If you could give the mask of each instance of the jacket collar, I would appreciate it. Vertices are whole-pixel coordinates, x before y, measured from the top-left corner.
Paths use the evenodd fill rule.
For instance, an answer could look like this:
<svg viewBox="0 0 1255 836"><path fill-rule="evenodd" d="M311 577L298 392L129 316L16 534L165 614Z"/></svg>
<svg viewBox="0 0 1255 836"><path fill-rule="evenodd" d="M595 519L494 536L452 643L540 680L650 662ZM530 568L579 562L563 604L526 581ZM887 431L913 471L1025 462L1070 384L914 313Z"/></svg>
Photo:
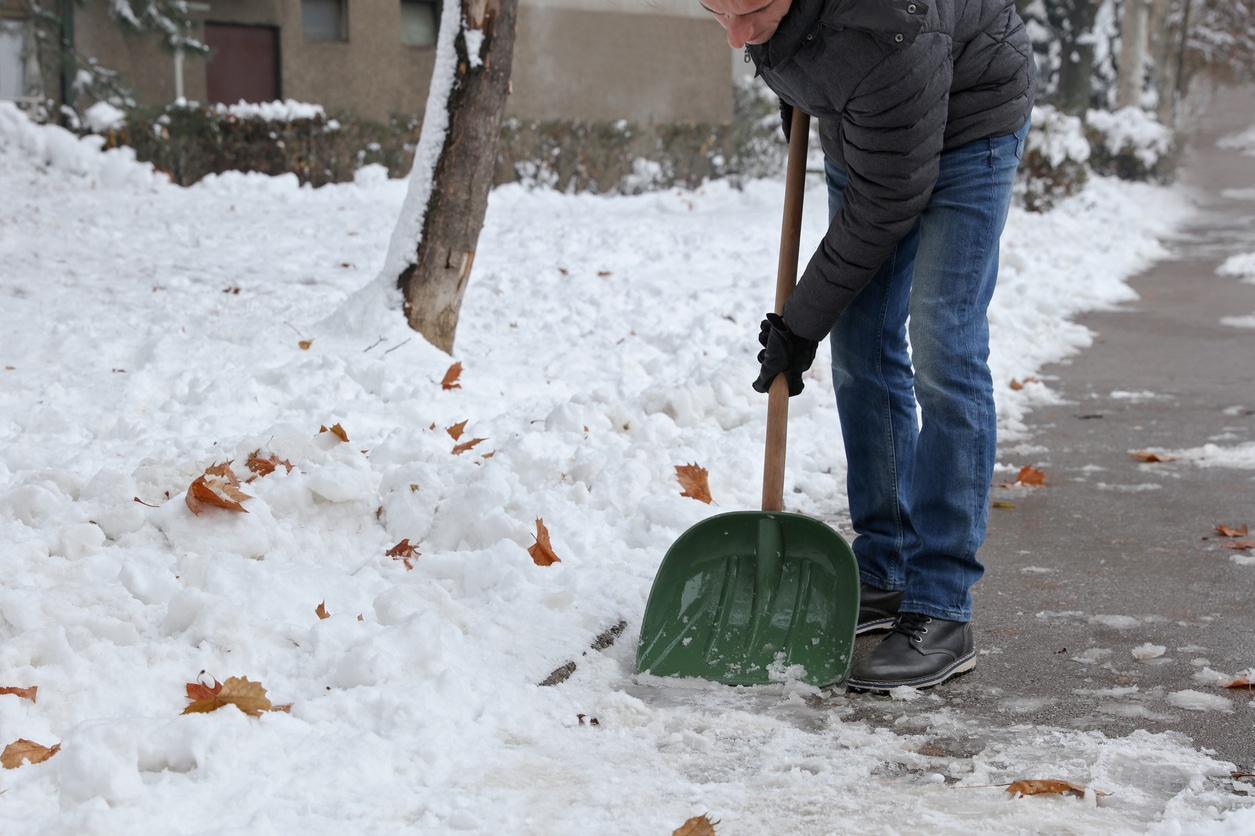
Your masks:
<svg viewBox="0 0 1255 836"><path fill-rule="evenodd" d="M775 66L785 61L794 54L817 27L827 4L826 0L793 0L791 7L781 21L776 31L766 43L759 45L748 45L747 49L758 69Z"/></svg>

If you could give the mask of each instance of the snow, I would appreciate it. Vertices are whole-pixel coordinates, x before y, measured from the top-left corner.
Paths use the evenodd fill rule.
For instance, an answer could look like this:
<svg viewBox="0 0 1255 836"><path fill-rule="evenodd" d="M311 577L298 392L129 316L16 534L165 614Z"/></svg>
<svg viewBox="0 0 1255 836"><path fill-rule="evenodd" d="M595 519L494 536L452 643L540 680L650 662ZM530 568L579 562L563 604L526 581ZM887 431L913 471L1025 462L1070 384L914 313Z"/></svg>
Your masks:
<svg viewBox="0 0 1255 836"><path fill-rule="evenodd" d="M1211 834L1250 832L1255 812L1223 764L1177 735L1137 732L1124 738L1030 724L975 729L938 692L910 692L912 721L890 728L853 716L847 698L790 682L746 690L634 673L638 621L659 559L681 532L711 514L758 505L765 401L751 391L758 322L771 297L783 185L776 179L612 198L505 187L494 190L452 358L409 331L380 280L407 186L367 169L351 184L304 189L292 178L227 173L183 190L121 152L28 122L9 104L0 106L0 538L0 687L39 687L38 702L0 695L0 744L23 738L62 749L46 762L0 771L0 829L5 833L669 833L691 816L709 812L722 834L890 832L900 824L928 833L1019 832ZM1047 384L1009 385L1092 341L1070 316L1132 298L1126 278L1165 252L1157 242L1191 211L1180 192L1099 179L1048 216L1013 212L1004 243L1005 268L994 306L994 370L1003 436L1023 435L1028 410L1053 397ZM787 505L837 524L845 515L844 461L823 357L792 404ZM207 467L230 459L242 479L251 453L292 463L244 485L246 514L213 509L194 517L182 496ZM291 710L249 717L233 708L182 717L186 683L248 676ZM997 784L1037 776L1077 781L1113 796L1011 799ZM680 496L673 468L694 461L709 469L714 507ZM527 553L540 517L562 562L541 569ZM822 234L823 185L810 183L805 234L812 243ZM1226 697L1202 691L1175 694L1176 710L1218 711ZM929 740L948 735L979 739L974 754L929 754ZM447 429L462 421L479 445L457 456ZM404 538L419 548L411 569L385 552ZM623 620L623 637L600 651L591 642ZM454 359L464 364L459 389L439 384ZM571 678L548 688L537 683L570 661ZM1101 664L1113 651L1095 647L1076 661ZM350 441L319 430L340 423Z"/></svg>

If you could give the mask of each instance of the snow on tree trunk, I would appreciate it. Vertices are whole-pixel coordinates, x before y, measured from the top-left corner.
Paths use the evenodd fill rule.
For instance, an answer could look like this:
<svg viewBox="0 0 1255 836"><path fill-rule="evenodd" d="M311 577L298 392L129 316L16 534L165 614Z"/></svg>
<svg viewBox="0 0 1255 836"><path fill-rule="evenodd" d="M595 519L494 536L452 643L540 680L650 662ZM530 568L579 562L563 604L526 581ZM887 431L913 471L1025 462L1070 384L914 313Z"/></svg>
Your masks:
<svg viewBox="0 0 1255 836"><path fill-rule="evenodd" d="M509 87L518 0L445 0L437 43L436 62L407 195L385 262L384 277L391 277L404 294L403 308L409 325L437 347L451 353L458 322L460 308L469 278L493 180L497 143Z"/></svg>
<svg viewBox="0 0 1255 836"><path fill-rule="evenodd" d="M1151 0L1126 0L1122 18L1121 33L1121 44L1116 96L1117 107L1140 107L1144 83L1148 45Z"/></svg>

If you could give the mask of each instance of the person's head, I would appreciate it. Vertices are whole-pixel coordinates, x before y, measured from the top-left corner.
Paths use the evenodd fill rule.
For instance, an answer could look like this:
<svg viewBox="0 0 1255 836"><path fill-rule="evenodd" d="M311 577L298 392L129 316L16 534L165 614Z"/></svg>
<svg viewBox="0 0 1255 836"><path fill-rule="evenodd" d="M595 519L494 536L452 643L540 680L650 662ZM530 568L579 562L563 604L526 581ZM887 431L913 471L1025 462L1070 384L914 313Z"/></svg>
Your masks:
<svg viewBox="0 0 1255 836"><path fill-rule="evenodd" d="M760 44L766 42L775 32L780 22L791 7L793 0L700 0L701 5L715 16L716 20L725 28L729 45L738 50L747 44Z"/></svg>

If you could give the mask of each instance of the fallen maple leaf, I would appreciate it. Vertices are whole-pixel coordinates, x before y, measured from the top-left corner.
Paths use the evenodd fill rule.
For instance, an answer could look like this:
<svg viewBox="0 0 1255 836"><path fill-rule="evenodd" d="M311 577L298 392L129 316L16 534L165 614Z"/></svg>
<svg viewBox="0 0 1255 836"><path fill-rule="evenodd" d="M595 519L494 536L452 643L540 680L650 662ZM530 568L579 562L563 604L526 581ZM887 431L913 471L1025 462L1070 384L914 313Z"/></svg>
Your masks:
<svg viewBox="0 0 1255 836"><path fill-rule="evenodd" d="M1083 796L1090 788L1067 781L1050 779L1032 779L1013 782L1006 786L1006 791L1015 795L1024 796L1042 794L1069 794L1079 796ZM1111 793L1094 790L1096 796L1107 796Z"/></svg>
<svg viewBox="0 0 1255 836"><path fill-rule="evenodd" d="M42 763L57 753L60 749L59 743L50 748L26 739L20 739L7 745L0 755L0 765L7 769L12 769L22 766L25 761L34 764Z"/></svg>
<svg viewBox="0 0 1255 836"><path fill-rule="evenodd" d="M1218 543L1221 547L1239 550L1246 550L1255 548L1255 540L1231 540Z"/></svg>
<svg viewBox="0 0 1255 836"><path fill-rule="evenodd" d="M1235 528L1222 524L1218 524L1213 527L1216 532L1225 537L1229 537L1233 538L1244 537L1250 532L1247 523Z"/></svg>
<svg viewBox="0 0 1255 836"><path fill-rule="evenodd" d="M185 495L185 503L194 515L199 515L208 507L215 507L247 513L241 502L252 497L239 489L240 482L231 469L231 461L210 467L190 485Z"/></svg>
<svg viewBox="0 0 1255 836"><path fill-rule="evenodd" d="M462 370L462 364L456 361L447 371L441 382L442 389L447 390L463 388L458 381Z"/></svg>
<svg viewBox="0 0 1255 836"><path fill-rule="evenodd" d="M405 538L395 546L385 552L385 555L391 557L395 560L401 560L404 564L407 570L412 570L413 566L409 560L421 556L419 551L409 543L408 538Z"/></svg>
<svg viewBox="0 0 1255 836"><path fill-rule="evenodd" d="M211 697L195 701L184 709L183 714L212 712L227 705L233 705L250 716L259 716L264 712L272 709L272 704L266 696L266 689L258 682L250 682L247 677L229 677L221 686L218 692Z"/></svg>
<svg viewBox="0 0 1255 836"><path fill-rule="evenodd" d="M330 617L325 607L325 601L323 601L315 608L315 613L320 620L324 620Z"/></svg>
<svg viewBox="0 0 1255 836"><path fill-rule="evenodd" d="M1045 474L1041 471L1031 466L1026 465L1020 469L1014 482L1001 484L1000 487L1035 486L1045 486Z"/></svg>
<svg viewBox="0 0 1255 836"><path fill-rule="evenodd" d="M1021 391L1026 383L1035 382L1039 382L1035 376L1026 377L1023 383L1014 378L1010 382L1009 387L1014 391Z"/></svg>
<svg viewBox="0 0 1255 836"><path fill-rule="evenodd" d="M446 431L451 437L455 441L459 440L464 431L468 421L465 420L446 428Z"/></svg>
<svg viewBox="0 0 1255 836"><path fill-rule="evenodd" d="M452 451L454 455L458 455L472 448L486 440L485 438L474 438L467 442L455 445Z"/></svg>
<svg viewBox="0 0 1255 836"><path fill-rule="evenodd" d="M688 464L675 467L677 478L683 489L681 496L693 498L705 503L710 504L712 500L708 484L708 473L706 469L696 464Z"/></svg>
<svg viewBox="0 0 1255 836"><path fill-rule="evenodd" d="M561 561L552 548L548 530L540 517L536 519L537 534L535 535L536 543L528 548L528 552L537 566L548 566Z"/></svg>
<svg viewBox="0 0 1255 836"><path fill-rule="evenodd" d="M29 688L9 687L0 687L0 695L12 695L35 702L38 686L30 686Z"/></svg>
<svg viewBox="0 0 1255 836"><path fill-rule="evenodd" d="M187 698L195 702L210 699L216 696L221 690L223 685L214 678L212 686L206 685L198 681L185 684L185 689Z"/></svg>
<svg viewBox="0 0 1255 836"><path fill-rule="evenodd" d="M295 467L287 460L280 460L276 454L272 454L269 458L261 458L261 453L259 449L250 454L246 462L246 466L254 475L245 481L250 482L259 477L270 475L280 466L285 467L287 472L291 472Z"/></svg>
<svg viewBox="0 0 1255 836"><path fill-rule="evenodd" d="M672 836L714 836L716 833L715 827L720 821L711 821L707 813L705 815L693 817L687 820L681 827L674 830Z"/></svg>
<svg viewBox="0 0 1255 836"><path fill-rule="evenodd" d="M1179 456L1155 453L1143 450L1131 452L1130 455L1142 462L1153 463L1175 461L1179 459Z"/></svg>
<svg viewBox="0 0 1255 836"><path fill-rule="evenodd" d="M319 433L331 433L337 436L343 442L347 443L349 440L346 432L339 422L329 428L324 425L320 427Z"/></svg>

